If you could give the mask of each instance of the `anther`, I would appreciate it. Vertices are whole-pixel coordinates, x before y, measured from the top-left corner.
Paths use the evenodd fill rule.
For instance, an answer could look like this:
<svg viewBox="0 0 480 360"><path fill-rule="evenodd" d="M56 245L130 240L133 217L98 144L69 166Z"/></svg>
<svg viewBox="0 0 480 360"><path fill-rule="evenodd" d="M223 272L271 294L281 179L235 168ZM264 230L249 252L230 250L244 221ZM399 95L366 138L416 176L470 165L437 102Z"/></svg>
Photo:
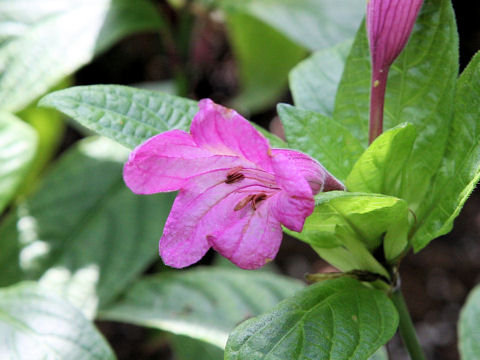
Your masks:
<svg viewBox="0 0 480 360"><path fill-rule="evenodd" d="M261 193L253 196L252 201L252 206L253 210L255 210L257 209L256 205L267 198L267 195L265 193Z"/></svg>
<svg viewBox="0 0 480 360"><path fill-rule="evenodd" d="M242 209L257 195L248 195L248 196L244 198L234 207L234 211L237 211Z"/></svg>
<svg viewBox="0 0 480 360"><path fill-rule="evenodd" d="M240 174L241 167L235 167L228 172L227 175L225 182L227 184L231 184L243 180L245 176L241 173Z"/></svg>

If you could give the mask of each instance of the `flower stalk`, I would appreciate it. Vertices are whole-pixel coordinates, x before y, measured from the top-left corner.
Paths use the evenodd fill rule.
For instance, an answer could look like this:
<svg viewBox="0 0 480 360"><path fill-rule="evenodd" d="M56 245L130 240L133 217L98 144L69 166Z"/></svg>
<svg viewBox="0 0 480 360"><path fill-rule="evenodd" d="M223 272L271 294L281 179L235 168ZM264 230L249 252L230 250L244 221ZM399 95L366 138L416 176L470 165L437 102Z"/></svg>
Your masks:
<svg viewBox="0 0 480 360"><path fill-rule="evenodd" d="M415 329L408 310L407 306L400 288L397 288L392 294L392 300L398 312L399 316L399 328L400 334L410 356L411 360L426 360L425 356L421 347L418 340Z"/></svg>

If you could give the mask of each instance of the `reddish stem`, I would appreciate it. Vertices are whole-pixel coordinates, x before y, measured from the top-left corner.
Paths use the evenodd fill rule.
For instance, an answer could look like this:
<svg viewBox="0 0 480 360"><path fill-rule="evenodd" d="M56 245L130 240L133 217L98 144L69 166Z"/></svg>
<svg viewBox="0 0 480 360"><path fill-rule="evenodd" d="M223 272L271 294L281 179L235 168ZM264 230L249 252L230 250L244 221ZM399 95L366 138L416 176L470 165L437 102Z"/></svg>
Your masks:
<svg viewBox="0 0 480 360"><path fill-rule="evenodd" d="M372 74L370 104L369 136L369 145L383 132L383 124L384 106L386 86L388 75L388 68L385 70L380 69L372 71Z"/></svg>

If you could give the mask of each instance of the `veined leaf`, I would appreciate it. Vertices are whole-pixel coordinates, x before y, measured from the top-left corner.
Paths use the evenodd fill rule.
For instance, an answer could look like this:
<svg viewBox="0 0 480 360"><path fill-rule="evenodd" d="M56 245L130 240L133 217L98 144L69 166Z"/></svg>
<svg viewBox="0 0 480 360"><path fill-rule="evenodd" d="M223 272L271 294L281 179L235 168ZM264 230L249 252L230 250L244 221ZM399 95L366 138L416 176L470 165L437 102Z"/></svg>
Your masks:
<svg viewBox="0 0 480 360"><path fill-rule="evenodd" d="M449 133L449 125L451 121L453 108L452 104L458 70L458 39L455 19L450 0L426 0L424 4L411 37L405 49L390 69L386 95L384 126L386 130L405 122L412 123L418 132L411 155L405 166L402 184L399 192L394 195L407 200L411 209L418 213L425 204L424 199L426 192L431 191L430 180L440 165ZM370 56L364 23L360 28L347 61L336 99L334 119L346 126L357 138L367 145L370 77Z"/></svg>
<svg viewBox="0 0 480 360"><path fill-rule="evenodd" d="M363 146L347 129L330 118L320 114L307 110L300 109L284 104L280 104L277 108L278 113L284 126L286 137L289 146L295 148L308 154L315 158L334 175L341 180L344 181L351 170L356 160L364 150Z"/></svg>
<svg viewBox="0 0 480 360"><path fill-rule="evenodd" d="M20 184L23 180L36 153L37 149L37 137L35 131L27 124L23 122L15 116L8 113L0 112L0 214L8 204Z"/></svg>
<svg viewBox="0 0 480 360"><path fill-rule="evenodd" d="M480 55L477 54L459 78L455 100L455 109L454 118L448 131L448 142L441 166L433 181L424 205L417 212L418 222L416 226L416 232L412 242L417 252L424 247L433 239L449 232L453 226L453 222L460 212L465 202L475 187L480 178L480 127L479 123L480 113L479 109L480 103Z"/></svg>
<svg viewBox="0 0 480 360"><path fill-rule="evenodd" d="M241 270L230 270L225 268L197 269L180 272L173 272L149 277L137 282L127 293L125 297L101 312L100 317L104 319L126 322L153 327L205 341L223 348L229 333L238 323L268 310L286 297L291 295L303 286L298 282L276 275L263 272L252 272Z"/></svg>
<svg viewBox="0 0 480 360"><path fill-rule="evenodd" d="M169 94L123 86L113 85L95 85L93 86L79 86L51 93L40 100L40 106L56 108L74 119L87 128L112 139L132 149L156 134L173 129L189 130L191 121L198 110L197 102ZM279 138L263 129L256 128L270 140L273 147L284 147L284 142Z"/></svg>
<svg viewBox="0 0 480 360"><path fill-rule="evenodd" d="M115 356L106 341L90 322L73 306L65 300L51 295L44 289L39 288L36 283L21 283L14 286L0 289L0 354L3 359L21 360L60 359L80 359L113 360Z"/></svg>
<svg viewBox="0 0 480 360"><path fill-rule="evenodd" d="M35 193L20 205L0 226L0 266L3 270L0 274L0 284L4 286L25 279L39 279L64 294L90 316L94 314L98 301L102 306L113 299L158 256L157 244L162 232L162 227L170 208L172 196L136 196L123 183L122 168L128 154L126 149L104 138L84 140L63 156L51 170Z"/></svg>
<svg viewBox="0 0 480 360"><path fill-rule="evenodd" d="M346 59L352 44L350 40L326 49L319 50L307 59L298 64L289 74L289 82L295 105L300 108L314 111L331 117L333 113L336 92L344 69Z"/></svg>
<svg viewBox="0 0 480 360"><path fill-rule="evenodd" d="M33 0L2 0L0 4L0 12L7 22L8 26L0 27L0 109L10 111L18 111L50 88L64 77L90 61L98 53L106 49L123 36L137 31L159 29L163 23L154 6L146 0L140 0L133 2L129 0L79 0L57 1Z"/></svg>
<svg viewBox="0 0 480 360"><path fill-rule="evenodd" d="M398 316L393 304L383 292L367 288L355 280L346 278L334 279L312 285L280 303L268 313L244 322L233 331L227 343L224 360L284 360L317 359L321 360L348 359L365 360L393 336L398 326Z"/></svg>

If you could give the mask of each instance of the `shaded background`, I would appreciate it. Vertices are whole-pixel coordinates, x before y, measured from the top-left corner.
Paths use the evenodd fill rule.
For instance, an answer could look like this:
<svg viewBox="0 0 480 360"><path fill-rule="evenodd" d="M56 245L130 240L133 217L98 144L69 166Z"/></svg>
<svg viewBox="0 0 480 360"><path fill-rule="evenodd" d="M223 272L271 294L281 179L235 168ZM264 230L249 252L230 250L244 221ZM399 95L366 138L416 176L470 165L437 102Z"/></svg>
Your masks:
<svg viewBox="0 0 480 360"><path fill-rule="evenodd" d="M451 233L432 242L427 248L416 255L410 254L402 264L401 270L404 293L417 328L420 339L429 359L450 360L459 358L456 343L456 325L460 309L468 293L480 280L480 194L478 189L467 202ZM79 85L96 84L132 84L146 82L162 82L175 76L175 66L181 64L188 69L189 86L185 89L188 96L196 99L208 97L225 104L238 92L237 70L224 27L207 16L200 16L195 22L193 45L187 52L188 56L181 56L161 47L158 35L135 35L125 39L76 74L75 82ZM162 336L156 331L129 325L106 322L98 322L99 326L120 359L174 359L169 347L168 339ZM327 264L320 260L308 245L292 239L286 239L276 260L279 270L283 273L301 279L305 273L329 270ZM457 16L460 39L460 59L462 70L480 46L480 4L472 1L456 0L454 6ZM267 128L276 115L273 107L258 114L254 114L249 118ZM392 360L408 359L402 348L400 341L397 336L389 347ZM65 149L82 136L74 129L69 127L62 148ZM173 23L179 21L164 2L156 0L157 6L169 15ZM286 92L281 100L285 102L291 102L291 96ZM210 254L201 263L206 264L212 261L214 254ZM162 86L172 85L164 82Z"/></svg>

